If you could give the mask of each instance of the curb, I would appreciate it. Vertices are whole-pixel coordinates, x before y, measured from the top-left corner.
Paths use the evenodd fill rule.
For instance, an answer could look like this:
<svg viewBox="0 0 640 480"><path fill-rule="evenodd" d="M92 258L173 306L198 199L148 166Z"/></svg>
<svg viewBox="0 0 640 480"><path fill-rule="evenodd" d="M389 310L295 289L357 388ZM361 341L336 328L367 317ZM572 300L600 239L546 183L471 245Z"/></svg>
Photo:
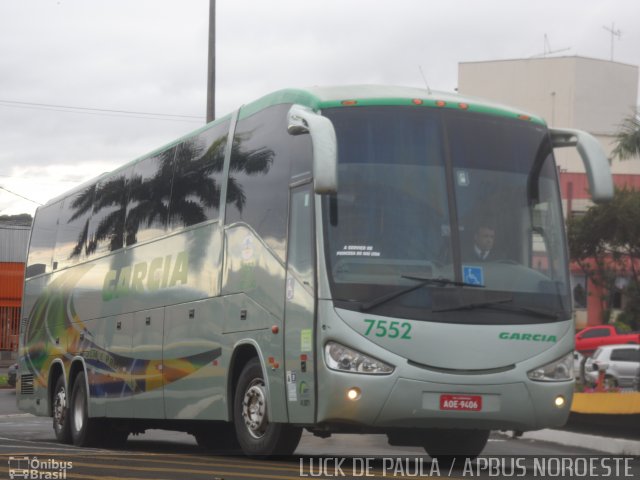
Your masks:
<svg viewBox="0 0 640 480"><path fill-rule="evenodd" d="M629 415L640 414L640 392L632 391L630 392L617 392L613 393L609 392L603 393L596 392L590 393L574 393L571 409L572 414L592 414L615 415Z"/></svg>
<svg viewBox="0 0 640 480"><path fill-rule="evenodd" d="M587 434L577 433L559 430L544 429L542 430L526 432L520 438L549 442L569 446L581 447L615 455L625 455L640 456L640 440L633 440L605 437Z"/></svg>

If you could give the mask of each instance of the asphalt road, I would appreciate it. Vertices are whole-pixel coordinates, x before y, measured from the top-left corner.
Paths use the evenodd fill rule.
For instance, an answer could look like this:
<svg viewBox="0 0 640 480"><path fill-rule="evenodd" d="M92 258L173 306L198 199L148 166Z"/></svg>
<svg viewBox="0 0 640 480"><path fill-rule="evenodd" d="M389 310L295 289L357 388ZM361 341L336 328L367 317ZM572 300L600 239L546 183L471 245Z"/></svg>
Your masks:
<svg viewBox="0 0 640 480"><path fill-rule="evenodd" d="M530 440L514 439L498 433L493 434L482 458L466 465L455 465L453 469L433 463L422 449L388 446L385 436L377 435L360 436L336 435L328 439L321 439L305 433L295 456L269 461L249 459L241 456L215 456L200 450L191 436L181 433L153 430L143 435L131 436L123 450L90 449L58 444L54 439L50 418L32 416L18 411L15 405L15 391L0 389L0 478L47 478L132 480L137 479L246 479L363 478L413 478L420 475L424 477L459 478L471 476L475 478L581 478L608 471L611 478L624 478L625 460L600 457L595 451ZM640 479L640 462L627 460L632 473ZM563 461L565 469L562 476L543 468L561 467ZM596 461L596 470L579 470L589 468L588 461Z"/></svg>

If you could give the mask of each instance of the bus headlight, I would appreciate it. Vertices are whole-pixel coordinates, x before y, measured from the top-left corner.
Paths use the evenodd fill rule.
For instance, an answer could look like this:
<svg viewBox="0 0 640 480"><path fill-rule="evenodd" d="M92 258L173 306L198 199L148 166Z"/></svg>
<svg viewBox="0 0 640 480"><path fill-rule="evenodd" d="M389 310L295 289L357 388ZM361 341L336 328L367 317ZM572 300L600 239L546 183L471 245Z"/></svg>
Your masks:
<svg viewBox="0 0 640 480"><path fill-rule="evenodd" d="M541 381L552 382L572 380L574 378L573 365L573 353L570 353L557 360L535 369L528 372L529 379L536 381Z"/></svg>
<svg viewBox="0 0 640 480"><path fill-rule="evenodd" d="M389 374L395 371L393 367L379 360L344 346L335 342L328 342L325 346L325 360L328 367L333 370L355 373L382 375Z"/></svg>

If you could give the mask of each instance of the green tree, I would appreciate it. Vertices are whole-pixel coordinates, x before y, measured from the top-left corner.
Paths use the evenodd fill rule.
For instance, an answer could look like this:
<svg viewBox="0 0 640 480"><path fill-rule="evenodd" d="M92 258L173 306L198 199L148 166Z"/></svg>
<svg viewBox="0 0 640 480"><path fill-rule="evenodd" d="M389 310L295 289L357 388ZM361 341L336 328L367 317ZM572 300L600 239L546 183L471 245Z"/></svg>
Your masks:
<svg viewBox="0 0 640 480"><path fill-rule="evenodd" d="M33 219L31 215L27 214L20 214L16 215L0 215L0 223L19 226L31 226Z"/></svg>
<svg viewBox="0 0 640 480"><path fill-rule="evenodd" d="M634 114L624 119L616 135L616 142L617 144L612 153L613 155L621 160L626 160L635 157L640 157L640 109L636 108Z"/></svg>
<svg viewBox="0 0 640 480"><path fill-rule="evenodd" d="M635 329L640 327L640 224L640 191L625 189L617 189L611 202L595 205L587 211L585 215L571 217L568 221L568 239L571 259L577 262L585 274L594 284L602 289L601 301L605 315L604 321L608 321L611 308L611 298L616 289L616 278L621 277L629 277L629 284L623 288L628 301L623 319Z"/></svg>

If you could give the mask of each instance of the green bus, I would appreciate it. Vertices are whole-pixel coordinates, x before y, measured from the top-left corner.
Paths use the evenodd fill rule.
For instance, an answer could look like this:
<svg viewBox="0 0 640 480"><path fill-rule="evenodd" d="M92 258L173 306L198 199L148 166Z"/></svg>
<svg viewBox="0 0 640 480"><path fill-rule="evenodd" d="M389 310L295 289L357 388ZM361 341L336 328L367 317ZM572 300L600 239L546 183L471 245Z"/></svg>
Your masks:
<svg viewBox="0 0 640 480"><path fill-rule="evenodd" d="M491 429L531 430L562 425L568 417L574 383L572 360L574 338L565 233L553 148L576 146L587 167L593 200L606 200L614 192L607 159L595 139L582 131L549 129L542 119L510 108L460 96L402 87L351 86L280 91L255 101L193 133L48 202L37 210L30 238L21 327L17 396L20 409L52 418L57 440L78 445L119 445L132 435L154 427L190 432L201 446L214 450L232 446L251 456L287 455L296 449L303 429L323 438L335 433L385 433L391 445L422 446L431 457L476 456L483 450ZM467 252L481 230L490 237L492 257L476 258Z"/></svg>

